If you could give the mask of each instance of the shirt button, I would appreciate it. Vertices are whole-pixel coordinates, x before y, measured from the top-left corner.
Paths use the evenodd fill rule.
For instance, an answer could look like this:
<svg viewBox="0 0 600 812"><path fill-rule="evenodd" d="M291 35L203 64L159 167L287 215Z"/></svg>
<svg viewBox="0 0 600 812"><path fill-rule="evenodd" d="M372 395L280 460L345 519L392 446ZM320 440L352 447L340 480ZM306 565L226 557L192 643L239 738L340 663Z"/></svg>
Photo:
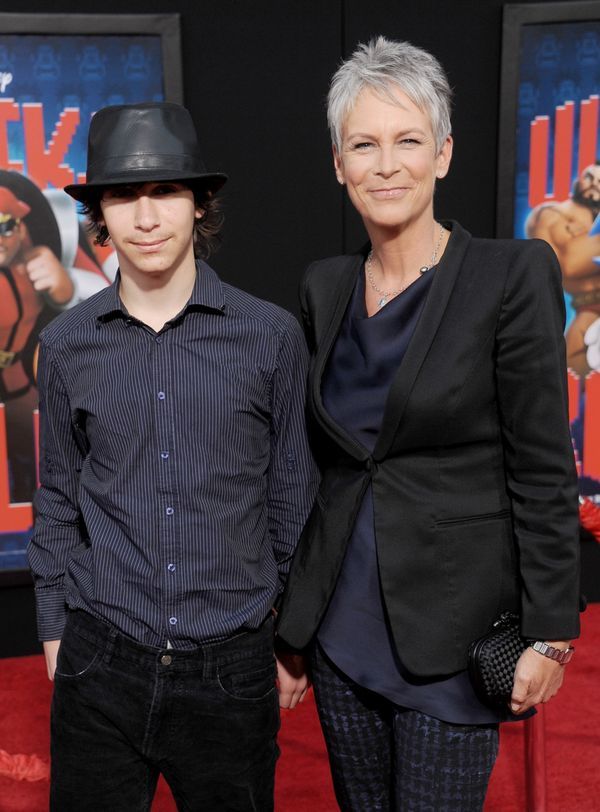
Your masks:
<svg viewBox="0 0 600 812"><path fill-rule="evenodd" d="M169 619L169 623L174 626L175 625L177 624L178 620L176 617L170 617Z"/></svg>
<svg viewBox="0 0 600 812"><path fill-rule="evenodd" d="M160 455L161 459L166 460L169 458L169 452L167 451L163 451Z"/></svg>
<svg viewBox="0 0 600 812"><path fill-rule="evenodd" d="M174 572L176 568L176 565L173 563L169 563L167 566L168 571L170 572Z"/></svg>
<svg viewBox="0 0 600 812"><path fill-rule="evenodd" d="M166 513L169 517L170 516L174 514L174 509L171 507L167 507L166 509Z"/></svg>
<svg viewBox="0 0 600 812"><path fill-rule="evenodd" d="M164 392L160 391L158 393L158 399L160 400L164 400L165 398L166 397Z"/></svg>
<svg viewBox="0 0 600 812"><path fill-rule="evenodd" d="M155 343L161 344L163 340L162 337L163 336L156 336L155 341L157 342Z"/></svg>
<svg viewBox="0 0 600 812"><path fill-rule="evenodd" d="M162 656L160 661L162 665L169 666L172 662L172 656L167 654Z"/></svg>

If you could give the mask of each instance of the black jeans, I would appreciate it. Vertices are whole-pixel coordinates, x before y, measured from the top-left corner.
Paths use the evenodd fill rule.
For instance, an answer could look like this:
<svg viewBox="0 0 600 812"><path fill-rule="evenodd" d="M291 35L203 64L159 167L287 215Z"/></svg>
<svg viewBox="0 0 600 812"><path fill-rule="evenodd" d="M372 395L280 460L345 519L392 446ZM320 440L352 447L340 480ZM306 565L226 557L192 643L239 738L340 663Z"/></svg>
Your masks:
<svg viewBox="0 0 600 812"><path fill-rule="evenodd" d="M269 619L257 632L245 632L223 642L187 651L151 648L138 643L84 612L71 612L59 649L51 716L51 812L140 812L150 809L159 774L163 774L171 788L179 810L194 811L270 812L273 808L274 769L279 752L275 739L280 724L273 649L273 623Z"/></svg>

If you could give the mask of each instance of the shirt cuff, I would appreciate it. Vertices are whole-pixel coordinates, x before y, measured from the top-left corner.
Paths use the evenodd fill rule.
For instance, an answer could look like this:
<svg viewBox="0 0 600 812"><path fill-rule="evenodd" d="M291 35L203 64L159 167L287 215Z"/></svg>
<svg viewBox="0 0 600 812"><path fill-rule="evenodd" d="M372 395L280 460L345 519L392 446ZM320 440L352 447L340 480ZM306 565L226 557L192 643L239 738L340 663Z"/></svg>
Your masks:
<svg viewBox="0 0 600 812"><path fill-rule="evenodd" d="M36 591L37 627L39 640L43 641L56 640L61 639L66 620L67 612L67 606L65 598L65 592L61 589L51 589L43 588Z"/></svg>

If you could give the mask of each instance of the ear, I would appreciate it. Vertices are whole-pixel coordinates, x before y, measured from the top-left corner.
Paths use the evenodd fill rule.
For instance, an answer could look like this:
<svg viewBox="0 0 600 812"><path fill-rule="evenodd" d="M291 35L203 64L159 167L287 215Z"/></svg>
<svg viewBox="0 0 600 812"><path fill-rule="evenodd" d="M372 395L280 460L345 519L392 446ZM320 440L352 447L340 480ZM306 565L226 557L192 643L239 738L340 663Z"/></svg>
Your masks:
<svg viewBox="0 0 600 812"><path fill-rule="evenodd" d="M436 177L440 179L444 178L448 173L453 151L453 140L451 136L448 135L436 159Z"/></svg>
<svg viewBox="0 0 600 812"><path fill-rule="evenodd" d="M341 185L345 185L345 177L343 167L343 162L335 145L332 145L332 149L334 166L336 177L338 181Z"/></svg>
<svg viewBox="0 0 600 812"><path fill-rule="evenodd" d="M206 210L200 207L196 207L194 217L198 220L202 220L206 214Z"/></svg>

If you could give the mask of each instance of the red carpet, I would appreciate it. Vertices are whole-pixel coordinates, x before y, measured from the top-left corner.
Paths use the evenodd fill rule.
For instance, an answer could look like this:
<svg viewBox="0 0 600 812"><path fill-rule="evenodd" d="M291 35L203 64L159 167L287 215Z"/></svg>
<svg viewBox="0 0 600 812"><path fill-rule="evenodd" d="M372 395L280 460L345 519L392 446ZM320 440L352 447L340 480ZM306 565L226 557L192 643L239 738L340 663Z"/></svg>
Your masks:
<svg viewBox="0 0 600 812"><path fill-rule="evenodd" d="M567 669L567 680L559 697L546 706L547 812L597 812L600 808L600 662L598 656L600 640L600 604L592 604L582 617L583 633L574 659ZM0 812L47 812L48 781L44 779L33 781L18 778L32 769L35 778L42 774L49 757L48 713L51 690L41 656L0 660ZM294 711L283 713L280 743L282 753L277 772L276 812L333 812L337 808L333 797L324 748L312 697ZM485 812L526 812L522 724L503 725L501 740L501 751L492 779ZM152 812L175 812L175 806L165 784L161 782Z"/></svg>

